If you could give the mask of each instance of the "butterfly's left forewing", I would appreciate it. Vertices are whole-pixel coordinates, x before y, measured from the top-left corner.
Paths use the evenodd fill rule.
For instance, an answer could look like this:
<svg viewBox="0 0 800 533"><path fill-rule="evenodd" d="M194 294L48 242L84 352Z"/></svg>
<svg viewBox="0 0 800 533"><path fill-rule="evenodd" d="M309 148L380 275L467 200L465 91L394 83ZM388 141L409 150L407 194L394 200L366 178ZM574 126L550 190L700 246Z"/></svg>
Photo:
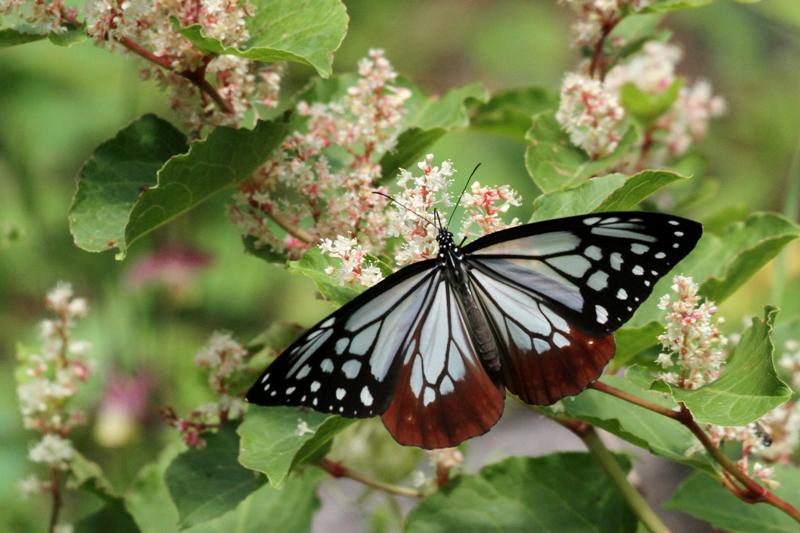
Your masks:
<svg viewBox="0 0 800 533"><path fill-rule="evenodd" d="M247 401L261 405L295 405L311 407L319 411L334 413L349 417L368 417L383 413L391 399L402 360L398 355L425 303L429 300L433 285L439 274L433 262L426 261L409 266L366 291L306 332L283 352L266 370L248 392Z"/></svg>

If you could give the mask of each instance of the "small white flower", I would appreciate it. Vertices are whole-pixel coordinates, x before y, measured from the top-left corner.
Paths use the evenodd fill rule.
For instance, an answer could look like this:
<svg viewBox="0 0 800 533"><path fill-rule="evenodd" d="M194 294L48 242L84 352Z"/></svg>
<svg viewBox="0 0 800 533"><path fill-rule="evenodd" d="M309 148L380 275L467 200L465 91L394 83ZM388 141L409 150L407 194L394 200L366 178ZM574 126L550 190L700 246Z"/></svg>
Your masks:
<svg viewBox="0 0 800 533"><path fill-rule="evenodd" d="M306 421L298 419L298 423L295 430L294 434L298 437L302 437L308 434L314 434L314 430L309 427Z"/></svg>
<svg viewBox="0 0 800 533"><path fill-rule="evenodd" d="M60 469L66 469L69 463L76 454L71 441L56 434L49 433L44 435L42 439L31 448L29 452L29 459L33 462L40 463L44 463Z"/></svg>

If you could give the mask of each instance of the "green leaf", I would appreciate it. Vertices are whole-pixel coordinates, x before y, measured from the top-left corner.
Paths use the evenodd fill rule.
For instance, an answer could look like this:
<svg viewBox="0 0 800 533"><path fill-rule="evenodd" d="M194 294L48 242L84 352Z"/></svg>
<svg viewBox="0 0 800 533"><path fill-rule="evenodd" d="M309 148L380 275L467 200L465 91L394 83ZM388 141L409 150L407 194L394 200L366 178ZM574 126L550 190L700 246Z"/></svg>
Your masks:
<svg viewBox="0 0 800 533"><path fill-rule="evenodd" d="M790 242L800 236L800 228L781 216L767 213L755 213L744 219L729 224L725 230L718 233L705 232L695 249L680 263L672 271L691 276L700 284L700 294L719 303L729 296L770 260L774 257ZM672 275L665 275L656 285L650 298L642 305L629 323L629 326L641 326L653 320L660 320L663 314L656 306L660 296L671 292Z"/></svg>
<svg viewBox="0 0 800 533"><path fill-rule="evenodd" d="M485 467L476 475L463 475L456 478L415 507L408 516L405 530L410 533L429 533L459 531L479 532L516 531L624 532L636 530L636 520L615 487L589 454L577 453L560 453L537 458L513 457ZM627 459L620 457L620 461L627 470L631 467Z"/></svg>
<svg viewBox="0 0 800 533"><path fill-rule="evenodd" d="M478 82L449 90L442 98L430 97L423 100L415 99L410 102L407 113L403 120L403 125L407 128L417 128L424 129L443 128L450 129L468 127L470 122L468 107L478 102L486 102L489 98L488 91Z"/></svg>
<svg viewBox="0 0 800 533"><path fill-rule="evenodd" d="M165 481L179 514L179 528L184 529L217 517L235 508L243 500L265 482L263 476L242 467L236 459L239 447L239 439L233 426L228 424L220 428L216 434L204 435L206 447L187 450L176 457L165 471Z"/></svg>
<svg viewBox="0 0 800 533"><path fill-rule="evenodd" d="M475 107L471 112L470 129L503 135L522 142L531 125L531 120L534 115L550 109L555 109L558 105L558 96L551 91L536 87L528 87L501 91L493 94L488 101Z"/></svg>
<svg viewBox="0 0 800 533"><path fill-rule="evenodd" d="M245 47L241 49L225 45L217 39L204 34L199 24L183 28L173 19L174 28L202 51L218 54L228 54L263 62L291 61L312 66L322 77L330 77L332 69L333 54L339 47L347 32L348 16L344 4L339 0L254 0L250 3L255 7L255 14L247 19L247 28L251 36Z"/></svg>
<svg viewBox="0 0 800 533"><path fill-rule="evenodd" d="M622 105L628 113L645 125L650 125L663 114L670 109L677 99L679 94L682 83L681 79L676 78L670 86L661 92L654 94L649 93L642 90L633 82L629 82L623 85L620 91L620 100Z"/></svg>
<svg viewBox="0 0 800 533"><path fill-rule="evenodd" d="M164 224L192 209L219 191L249 176L266 160L287 134L287 122L259 121L253 130L218 127L205 139L192 144L187 153L173 157L158 171L158 184L143 192L134 205L125 228L124 241L118 242L119 258L124 258L129 246L138 239Z"/></svg>
<svg viewBox="0 0 800 533"><path fill-rule="evenodd" d="M701 473L694 473L681 484L671 500L665 503L665 508L687 513L699 519L707 521L714 526L715 530L728 531L734 533L796 533L799 525L788 515L776 508L766 504L750 504L743 502L723 487L715 480ZM794 467L775 464L775 478L780 484L773 492L796 507L800 507L800 470Z"/></svg>
<svg viewBox="0 0 800 533"><path fill-rule="evenodd" d="M177 533L178 529L179 516L171 497L165 481L165 472L182 448L175 445L169 445L162 450L156 463L146 465L142 468L126 491L124 497L126 508L134 518L138 526L143 533Z"/></svg>
<svg viewBox="0 0 800 533"><path fill-rule="evenodd" d="M638 327L623 327L614 334L617 348L614 356L611 362L613 368L617 369L626 366L632 362L636 356L657 344L657 336L664 332L664 327L660 322L652 321Z"/></svg>
<svg viewBox="0 0 800 533"><path fill-rule="evenodd" d="M534 116L532 125L526 134L526 138L530 143L526 151L525 158L526 167L530 176L543 193L547 193L573 186L589 177L597 175L616 166L628 152L637 140L636 128L630 127L613 153L599 160L593 160L582 150L572 145L566 132L563 131L556 120L553 112L549 111Z"/></svg>
<svg viewBox="0 0 800 533"><path fill-rule="evenodd" d="M325 272L326 267L338 267L338 261L322 253L322 251L315 247L304 254L300 260L288 262L288 270L293 273L298 273L312 279L323 298L339 306L351 300L365 289L363 287L347 286L340 285L335 278Z"/></svg>
<svg viewBox="0 0 800 533"><path fill-rule="evenodd" d="M0 29L0 48L4 48L41 40L47 37L47 34L41 33L27 32L22 30L10 28Z"/></svg>
<svg viewBox="0 0 800 533"><path fill-rule="evenodd" d="M687 178L671 172L647 170L629 177L621 174L611 174L594 178L573 187L540 195L534 202L534 210L531 222L594 212L630 210L659 189L675 181Z"/></svg>
<svg viewBox="0 0 800 533"><path fill-rule="evenodd" d="M67 487L74 490L81 489L86 490L104 499L109 497L112 498L118 496L105 476L100 466L80 453L76 452L73 458L70 462L69 475L67 481Z"/></svg>
<svg viewBox="0 0 800 533"><path fill-rule="evenodd" d="M54 44L61 46L68 47L81 42L86 39L84 26L68 27L65 32L56 32L44 33L26 28L10 28L0 29L0 49L19 45L37 41L47 38Z"/></svg>
<svg viewBox="0 0 800 533"><path fill-rule="evenodd" d="M771 338L777 309L773 307L766 307L764 321L754 319L753 325L744 332L740 341L719 379L696 390L688 390L668 386L674 399L684 402L698 422L727 426L743 426L759 418L776 407L786 402L791 396L792 392L777 376L773 360L774 347Z"/></svg>
<svg viewBox="0 0 800 533"><path fill-rule="evenodd" d="M93 494L103 500L104 505L97 511L79 521L75 527L78 532L92 532L108 528L125 533L139 531L133 518L126 509L123 501L115 491L98 465L81 454L77 452L70 462L69 476L67 480L67 488L75 490L83 490ZM102 524L105 527L99 528Z"/></svg>
<svg viewBox="0 0 800 533"><path fill-rule="evenodd" d="M407 114L403 120L403 127L407 129L402 132L394 149L383 156L380 162L382 170L382 181L393 180L400 168L408 168L422 158L433 143L449 131L469 126L470 120L468 108L482 102L487 102L489 95L485 88L478 84L470 84L449 91L441 98L426 98L416 87L410 86L413 96L407 106ZM411 85L407 81L404 85Z"/></svg>
<svg viewBox="0 0 800 533"><path fill-rule="evenodd" d="M429 148L447 132L444 128L435 128L427 130L419 128L411 128L406 130L398 137L396 147L385 155L380 159L382 182L396 179L399 169L407 169L424 157Z"/></svg>
<svg viewBox="0 0 800 533"><path fill-rule="evenodd" d="M188 149L185 137L169 123L150 113L141 117L122 130L112 139L99 146L81 170L78 181L78 187L69 212L70 229L77 246L90 252L101 252L125 242L125 226L129 219L131 211L144 190L156 185L158 171L169 158Z"/></svg>
<svg viewBox="0 0 800 533"><path fill-rule="evenodd" d="M247 235L242 238L243 245L247 253L270 263L276 263L283 264L286 262L287 256L284 252L280 252L267 244L263 244L260 246L256 246L257 238L251 235Z"/></svg>
<svg viewBox="0 0 800 533"><path fill-rule="evenodd" d="M230 533L236 531L308 531L314 513L321 505L315 493L319 482L327 477L319 469L306 469L301 475L290 477L281 490L275 489L266 484L257 489L239 504L236 509L221 516L185 530L189 533ZM178 513L172 501L164 479L164 472L176 454L177 447L168 447L156 463L144 467L126 492L125 504L143 533L178 533Z"/></svg>
<svg viewBox="0 0 800 533"><path fill-rule="evenodd" d="M249 469L264 473L273 487L279 488L285 481L290 472L297 466L318 458L321 452L326 450L331 440L335 435L353 422L353 420L332 415L289 407L259 407L252 405L238 430L241 440L239 462Z"/></svg>
<svg viewBox="0 0 800 533"><path fill-rule="evenodd" d="M562 404L567 415L604 429L633 444L648 450L653 454L711 472L714 472L714 465L704 452L689 456L685 453L696 444L695 436L685 427L673 420L608 394L589 388L580 395L563 399ZM604 376L601 381L608 384L660 405L672 408L676 405L669 397L646 389L624 378L617 376Z"/></svg>
<svg viewBox="0 0 800 533"><path fill-rule="evenodd" d="M115 498L110 500L102 507L97 511L75 523L75 531L78 533L94 533L100 531L112 531L116 533L139 533L140 530L131 514L128 512L122 499Z"/></svg>
<svg viewBox="0 0 800 533"><path fill-rule="evenodd" d="M278 489L265 485L253 493L238 506L235 512L229 513L215 520L201 524L188 530L187 533L230 533L239 531L252 532L310 532L314 515L321 505L317 492L318 484L328 476L322 471L315 468L308 468L300 475L290 477L282 488Z"/></svg>

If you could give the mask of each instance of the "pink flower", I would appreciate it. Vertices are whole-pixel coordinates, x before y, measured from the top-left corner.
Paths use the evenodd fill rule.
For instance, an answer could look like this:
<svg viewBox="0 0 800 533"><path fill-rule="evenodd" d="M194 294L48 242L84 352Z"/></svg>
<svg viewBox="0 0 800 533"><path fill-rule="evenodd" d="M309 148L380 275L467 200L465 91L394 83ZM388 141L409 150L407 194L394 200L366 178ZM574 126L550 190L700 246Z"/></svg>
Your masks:
<svg viewBox="0 0 800 533"><path fill-rule="evenodd" d="M615 150L624 133L623 128L624 113L617 96L606 88L602 82L574 73L570 73L565 76L561 89L560 104L555 117L562 129L568 133L573 144L587 152L591 157L596 159L610 154Z"/></svg>

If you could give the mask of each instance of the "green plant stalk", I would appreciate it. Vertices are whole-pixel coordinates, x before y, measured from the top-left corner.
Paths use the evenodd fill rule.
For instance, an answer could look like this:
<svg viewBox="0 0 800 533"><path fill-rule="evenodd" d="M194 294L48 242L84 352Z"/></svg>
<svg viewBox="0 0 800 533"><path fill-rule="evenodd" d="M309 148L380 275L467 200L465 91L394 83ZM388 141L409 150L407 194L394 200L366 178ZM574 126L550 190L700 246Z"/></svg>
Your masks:
<svg viewBox="0 0 800 533"><path fill-rule="evenodd" d="M630 508L645 527L652 533L670 533L669 529L662 521L642 495L629 481L625 472L602 440L594 427L588 424L572 420L565 417L551 416L551 418L577 435L583 442L589 451L617 488Z"/></svg>

